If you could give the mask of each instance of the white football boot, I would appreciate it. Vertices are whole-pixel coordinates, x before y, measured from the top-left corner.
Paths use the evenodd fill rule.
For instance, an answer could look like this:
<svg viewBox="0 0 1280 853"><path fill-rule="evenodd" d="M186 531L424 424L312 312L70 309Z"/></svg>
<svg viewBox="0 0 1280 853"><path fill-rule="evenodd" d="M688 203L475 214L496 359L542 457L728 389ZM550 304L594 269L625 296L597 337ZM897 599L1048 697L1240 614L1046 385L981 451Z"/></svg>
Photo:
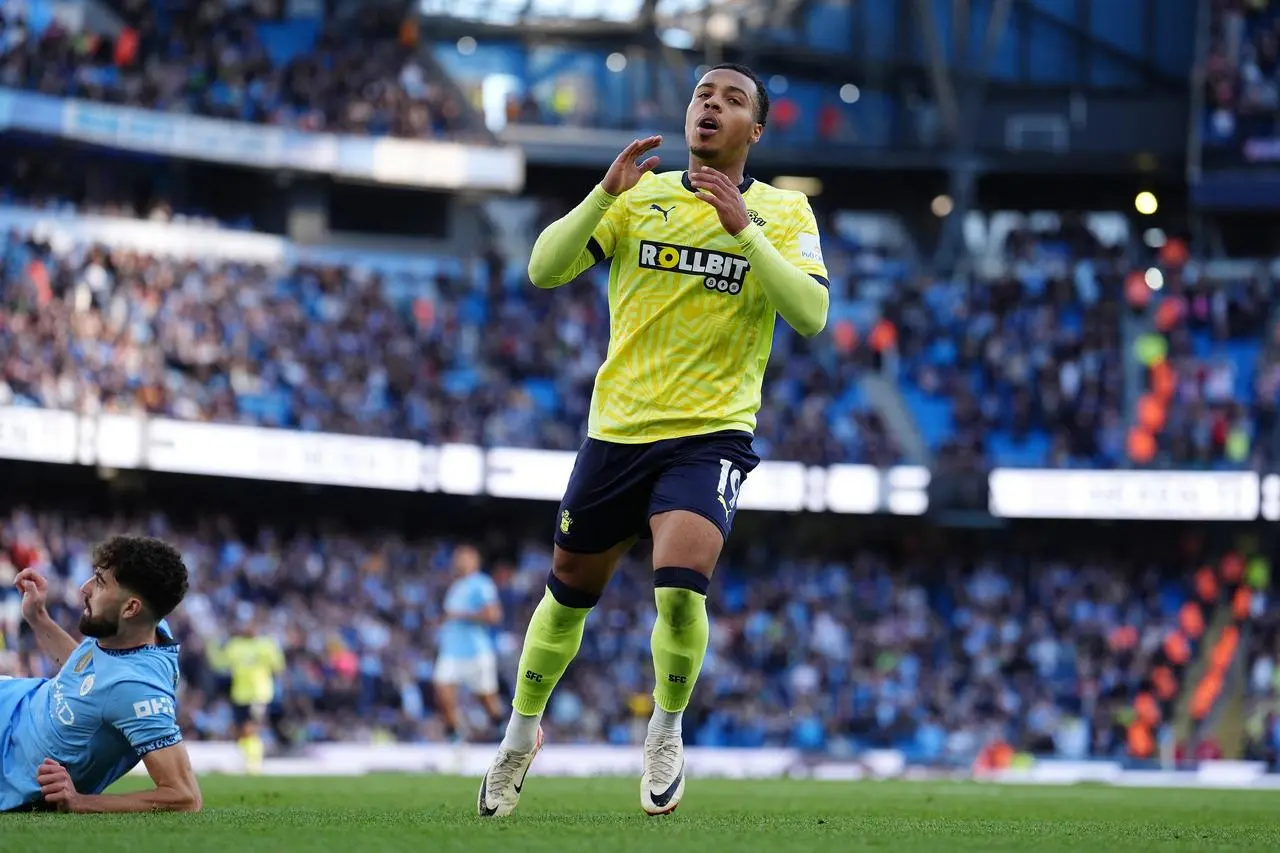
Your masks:
<svg viewBox="0 0 1280 853"><path fill-rule="evenodd" d="M511 814L517 806L528 771L544 741L543 730L539 727L534 748L529 752L521 752L500 748L484 777L478 796L478 814L482 817L503 817Z"/></svg>
<svg viewBox="0 0 1280 853"><path fill-rule="evenodd" d="M641 783L641 807L650 817L672 813L680 803L685 789L684 754L682 738L678 735L648 736L644 744L644 767Z"/></svg>

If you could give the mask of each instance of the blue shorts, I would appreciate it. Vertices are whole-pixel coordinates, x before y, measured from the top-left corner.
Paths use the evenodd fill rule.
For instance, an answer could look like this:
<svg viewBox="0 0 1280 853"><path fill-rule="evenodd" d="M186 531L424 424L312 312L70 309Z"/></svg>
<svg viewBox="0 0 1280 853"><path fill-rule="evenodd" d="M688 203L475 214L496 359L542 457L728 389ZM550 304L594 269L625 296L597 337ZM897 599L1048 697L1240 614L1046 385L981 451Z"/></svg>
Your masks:
<svg viewBox="0 0 1280 853"><path fill-rule="evenodd" d="M556 521L555 544L565 551L590 554L601 553L633 537L648 535L651 516L674 510L690 511L709 519L727 540L736 511L739 492L747 476L761 461L752 448L752 435L737 430L638 444L623 444L588 438L579 451Z"/></svg>

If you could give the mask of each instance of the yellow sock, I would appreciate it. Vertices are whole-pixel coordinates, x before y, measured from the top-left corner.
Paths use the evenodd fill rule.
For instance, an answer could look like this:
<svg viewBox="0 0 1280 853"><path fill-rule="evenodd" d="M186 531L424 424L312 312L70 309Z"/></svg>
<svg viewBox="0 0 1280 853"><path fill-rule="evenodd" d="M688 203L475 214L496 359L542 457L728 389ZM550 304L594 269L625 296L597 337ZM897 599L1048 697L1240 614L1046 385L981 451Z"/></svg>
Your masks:
<svg viewBox="0 0 1280 853"><path fill-rule="evenodd" d="M549 588L533 614L528 627L520 660L512 706L517 713L530 717L539 715L544 711L553 690L580 647L585 623L590 607L572 607L561 603ZM561 591L561 598L573 598L571 590L569 595Z"/></svg>
<svg viewBox="0 0 1280 853"><path fill-rule="evenodd" d="M709 628L705 594L688 588L660 587L654 591L658 613L651 636L651 645L656 681L653 695L656 705L664 711L672 713L683 711L687 707L704 660L709 637Z"/></svg>
<svg viewBox="0 0 1280 853"><path fill-rule="evenodd" d="M263 768L265 752L265 745L261 737L255 735L239 738L238 745L245 761L246 772L252 775L260 774Z"/></svg>

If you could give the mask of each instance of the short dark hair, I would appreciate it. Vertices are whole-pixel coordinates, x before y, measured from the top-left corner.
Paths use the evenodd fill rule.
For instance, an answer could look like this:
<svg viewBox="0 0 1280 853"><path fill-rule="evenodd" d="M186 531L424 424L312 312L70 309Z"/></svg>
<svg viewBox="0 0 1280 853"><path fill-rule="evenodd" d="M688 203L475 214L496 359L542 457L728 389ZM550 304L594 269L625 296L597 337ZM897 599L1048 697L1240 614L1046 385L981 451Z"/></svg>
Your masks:
<svg viewBox="0 0 1280 853"><path fill-rule="evenodd" d="M741 74L748 78L754 83L757 90L755 100L757 122L762 126L766 125L770 108L770 102L768 92L765 84L749 66L736 63L722 63L709 68L708 72L718 70L730 70Z"/></svg>
<svg viewBox="0 0 1280 853"><path fill-rule="evenodd" d="M98 545L94 551L92 561L95 569L112 572L118 584L140 598L158 621L169 615L184 598L188 590L188 571L178 550L164 541L151 537L115 536Z"/></svg>

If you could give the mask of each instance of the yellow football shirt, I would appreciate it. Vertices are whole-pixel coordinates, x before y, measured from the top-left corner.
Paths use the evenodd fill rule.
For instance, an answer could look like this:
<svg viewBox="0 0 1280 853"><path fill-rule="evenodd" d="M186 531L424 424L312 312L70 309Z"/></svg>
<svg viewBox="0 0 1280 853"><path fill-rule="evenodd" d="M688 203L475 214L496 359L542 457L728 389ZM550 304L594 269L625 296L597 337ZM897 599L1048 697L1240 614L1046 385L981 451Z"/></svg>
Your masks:
<svg viewBox="0 0 1280 853"><path fill-rule="evenodd" d="M232 678L230 693L232 702L237 705L246 706L269 704L274 699L274 675L283 671L285 664L283 652L275 640L268 637L248 637L238 636L230 639L213 657L216 668L230 671Z"/></svg>
<svg viewBox="0 0 1280 853"><path fill-rule="evenodd" d="M609 281L610 341L607 356L596 377L588 423L589 437L619 443L642 443L727 430L754 431L766 365L770 354L776 314L737 242L724 229L713 206L696 197L683 172L644 175L638 184L615 201L594 231L588 247L597 260L612 258ZM786 260L827 284L817 225L808 200L802 193L782 190L749 178L742 193L750 216Z"/></svg>

